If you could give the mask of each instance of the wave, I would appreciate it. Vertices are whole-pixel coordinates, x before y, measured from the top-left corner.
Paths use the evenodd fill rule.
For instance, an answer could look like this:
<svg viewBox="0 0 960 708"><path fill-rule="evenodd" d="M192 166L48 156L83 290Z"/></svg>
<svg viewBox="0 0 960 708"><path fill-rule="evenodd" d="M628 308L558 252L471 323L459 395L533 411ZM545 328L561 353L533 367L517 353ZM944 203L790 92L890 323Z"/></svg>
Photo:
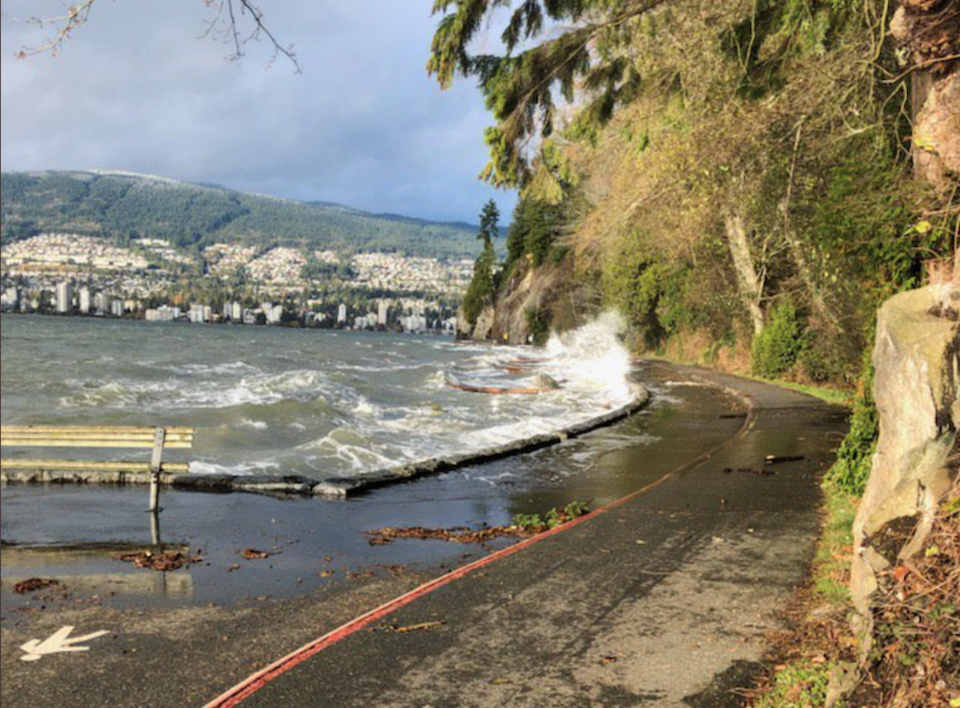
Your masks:
<svg viewBox="0 0 960 708"><path fill-rule="evenodd" d="M624 324L620 316L608 312L577 330L552 335L544 348L504 347L437 339L321 333L305 338L298 334L294 347L282 331L263 338L236 339L234 331L208 327L197 346L143 340L133 334L115 351L106 346L102 356L114 357L119 364L109 369L100 364L78 365L65 377L61 369L46 372L56 384L37 390L46 410L60 408L49 422L127 420L144 424L161 421L198 427L194 471L205 473L301 475L318 478L347 477L442 456L463 455L584 424L632 402L635 393L629 381L631 359L621 340ZM485 395L450 388L449 377L507 388L535 388L544 375L560 386L536 395ZM27 397L14 380L4 387L6 409L8 394ZM173 336L164 328L154 328L151 336Z"/></svg>

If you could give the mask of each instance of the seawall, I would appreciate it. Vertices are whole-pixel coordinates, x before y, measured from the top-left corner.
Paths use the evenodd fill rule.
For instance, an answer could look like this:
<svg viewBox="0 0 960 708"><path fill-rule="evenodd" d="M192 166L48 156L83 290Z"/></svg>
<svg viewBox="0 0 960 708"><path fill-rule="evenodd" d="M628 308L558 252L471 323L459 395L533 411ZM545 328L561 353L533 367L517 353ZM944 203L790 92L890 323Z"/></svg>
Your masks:
<svg viewBox="0 0 960 708"><path fill-rule="evenodd" d="M355 476L318 479L300 476L262 475L199 474L195 473L177 474L164 473L160 475L160 484L168 488L222 493L243 492L274 494L312 495L330 498L346 498L371 489L500 459L549 447L617 422L642 409L650 400L650 392L641 384L633 384L636 392L634 398L626 404L589 420L554 431L455 455L438 456L413 463L372 470ZM145 485L150 483L150 474L142 472L110 472L30 469L32 470L0 470L0 484L74 484Z"/></svg>

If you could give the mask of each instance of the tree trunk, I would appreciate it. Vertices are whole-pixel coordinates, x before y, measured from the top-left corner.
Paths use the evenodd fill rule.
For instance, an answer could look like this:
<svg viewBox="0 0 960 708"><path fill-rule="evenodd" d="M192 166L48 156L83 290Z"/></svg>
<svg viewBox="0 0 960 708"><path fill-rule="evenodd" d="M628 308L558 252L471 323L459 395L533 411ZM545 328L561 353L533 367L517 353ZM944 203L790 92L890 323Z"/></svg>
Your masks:
<svg viewBox="0 0 960 708"><path fill-rule="evenodd" d="M760 334L764 327L764 315L760 305L762 294L762 283L754 264L749 238L741 216L727 216L724 220L725 229L739 289L742 298L749 312L753 325L755 334Z"/></svg>
<svg viewBox="0 0 960 708"><path fill-rule="evenodd" d="M831 326L836 332L841 329L840 321L827 304L822 291L817 282L804 250L804 245L797 234L788 224L784 231L784 237L788 245L795 266L808 291L812 308L822 320L824 325Z"/></svg>

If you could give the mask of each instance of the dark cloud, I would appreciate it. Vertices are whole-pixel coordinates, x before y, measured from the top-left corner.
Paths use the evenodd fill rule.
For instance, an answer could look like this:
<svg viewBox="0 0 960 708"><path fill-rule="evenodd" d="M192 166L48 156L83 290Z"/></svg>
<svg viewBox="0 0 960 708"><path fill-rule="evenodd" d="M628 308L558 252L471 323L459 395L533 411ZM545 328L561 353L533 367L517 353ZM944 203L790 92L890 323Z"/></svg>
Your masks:
<svg viewBox="0 0 960 708"><path fill-rule="evenodd" d="M241 63L228 61L229 48L213 40L198 38L208 14L201 0L100 0L90 20L56 57L42 55L19 61L13 55L22 46L40 43L40 31L8 18L62 10L60 3L31 0L5 0L2 39L2 165L4 170L101 168L144 172L300 199L325 199L362 208L443 219L473 220L484 200L494 195L508 212L514 197L478 183L475 178L486 159L481 136L490 119L474 86L461 85L442 93L423 71L435 20L429 14L431 0L261 0L275 34L295 46L304 70L299 76L283 60L271 65L268 46L252 46Z"/></svg>

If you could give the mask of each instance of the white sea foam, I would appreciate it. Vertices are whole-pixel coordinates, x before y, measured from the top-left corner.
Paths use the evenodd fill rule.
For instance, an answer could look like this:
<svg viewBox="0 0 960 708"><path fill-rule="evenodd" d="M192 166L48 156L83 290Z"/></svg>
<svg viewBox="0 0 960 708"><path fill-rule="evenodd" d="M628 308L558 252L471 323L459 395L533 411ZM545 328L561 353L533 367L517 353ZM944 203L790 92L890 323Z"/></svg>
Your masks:
<svg viewBox="0 0 960 708"><path fill-rule="evenodd" d="M628 403L634 394L628 382L631 360L619 337L624 324L617 315L606 314L578 330L552 336L544 349L455 343L451 340L325 333L309 334L250 328L249 337L237 338L234 328L208 328L201 339L191 337L189 328L154 328L148 339L135 327L116 330L126 341L106 340L100 361L109 356L118 362L109 368L96 361L67 368L57 365L58 334L49 337L50 352L9 349L24 362L51 361L32 382L7 374L32 371L31 367L8 360L5 330L4 411L37 404L46 413L60 405L51 422L99 419L103 422L149 424L158 421L197 426L196 447L189 453L197 472L244 474L300 474L322 477L351 475L440 456L467 453L558 430L593 419ZM503 388L533 388L538 373L547 374L562 384L561 388L536 395L486 395L450 388L448 379ZM101 346L101 333L78 345Z"/></svg>

